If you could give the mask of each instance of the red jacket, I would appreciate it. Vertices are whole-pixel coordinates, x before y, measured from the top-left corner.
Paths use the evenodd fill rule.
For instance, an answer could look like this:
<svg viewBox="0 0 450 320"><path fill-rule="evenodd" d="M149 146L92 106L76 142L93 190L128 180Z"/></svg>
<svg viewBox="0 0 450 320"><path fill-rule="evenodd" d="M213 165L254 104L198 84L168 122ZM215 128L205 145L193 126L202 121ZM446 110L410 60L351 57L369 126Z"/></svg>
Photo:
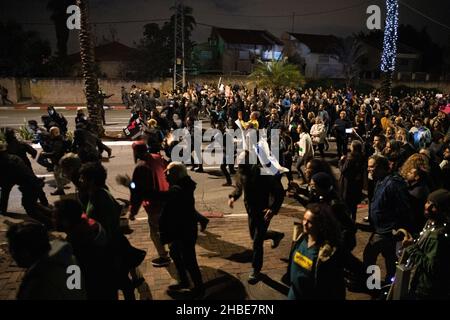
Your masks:
<svg viewBox="0 0 450 320"><path fill-rule="evenodd" d="M150 202L149 198L151 193L165 191L169 191L169 185L166 179L164 171L166 169L167 163L159 154L147 154L144 160L138 160L137 164L133 173L132 180L134 184L130 187L131 193L131 200L130 198L131 205L130 214L135 215L138 213L141 203L149 214L155 213L159 213L161 208L161 202L157 200L153 200Z"/></svg>

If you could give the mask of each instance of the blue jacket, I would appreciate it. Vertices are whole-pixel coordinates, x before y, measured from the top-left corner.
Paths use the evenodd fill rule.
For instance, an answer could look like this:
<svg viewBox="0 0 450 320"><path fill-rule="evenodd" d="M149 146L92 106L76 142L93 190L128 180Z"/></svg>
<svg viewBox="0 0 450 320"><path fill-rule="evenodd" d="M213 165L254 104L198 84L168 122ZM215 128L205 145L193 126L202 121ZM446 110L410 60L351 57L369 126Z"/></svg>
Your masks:
<svg viewBox="0 0 450 320"><path fill-rule="evenodd" d="M391 233L395 229L402 227L409 229L411 220L409 211L410 207L408 197L408 192L406 183L400 176L394 175L388 175L382 180L377 182L372 200L370 205L369 216L376 233L381 234Z"/></svg>

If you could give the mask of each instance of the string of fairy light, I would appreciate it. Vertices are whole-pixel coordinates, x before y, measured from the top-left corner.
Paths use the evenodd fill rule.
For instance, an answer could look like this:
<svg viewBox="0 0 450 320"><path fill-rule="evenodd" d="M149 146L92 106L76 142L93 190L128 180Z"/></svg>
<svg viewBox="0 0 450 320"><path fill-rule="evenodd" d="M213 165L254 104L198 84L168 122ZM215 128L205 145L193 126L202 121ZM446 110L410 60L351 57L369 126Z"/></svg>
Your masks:
<svg viewBox="0 0 450 320"><path fill-rule="evenodd" d="M381 60L381 72L392 72L395 70L395 66L397 50L398 26L398 14L399 8L397 0L387 0L386 3L387 11L385 27L384 31L383 52Z"/></svg>

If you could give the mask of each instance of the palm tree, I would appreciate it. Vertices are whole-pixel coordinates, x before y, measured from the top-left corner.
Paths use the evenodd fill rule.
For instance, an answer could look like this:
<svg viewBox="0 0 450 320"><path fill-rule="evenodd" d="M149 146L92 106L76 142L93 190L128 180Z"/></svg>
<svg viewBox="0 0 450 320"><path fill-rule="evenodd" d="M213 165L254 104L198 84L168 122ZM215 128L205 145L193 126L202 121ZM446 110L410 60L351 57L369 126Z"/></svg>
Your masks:
<svg viewBox="0 0 450 320"><path fill-rule="evenodd" d="M66 11L68 6L75 4L75 0L49 0L47 4L47 10L51 11L51 20L53 21L55 29L57 42L57 52L59 58L65 58L67 55L67 43L69 36L69 30L66 25L67 17Z"/></svg>
<svg viewBox="0 0 450 320"><path fill-rule="evenodd" d="M95 72L95 64L94 53L90 33L90 28L88 18L88 0L77 0L77 5L79 6L81 15L81 28L79 33L81 64L82 72L85 84L85 92L87 104L88 116L92 123L94 129L100 136L104 135L104 129L102 123L101 112L100 108L104 107L98 103L98 94L99 88L97 76Z"/></svg>
<svg viewBox="0 0 450 320"><path fill-rule="evenodd" d="M346 37L348 38L341 39L337 42L336 46L332 49L332 53L337 60L343 65L343 73L346 80L346 87L351 86L352 82L357 79L359 74L360 68L360 62L363 57L365 52L361 43L356 38L352 37Z"/></svg>
<svg viewBox="0 0 450 320"><path fill-rule="evenodd" d="M265 87L273 89L277 89L283 87L294 87L303 86L305 82L304 77L300 72L297 66L287 62L287 57L282 60L278 61L273 60L269 62L264 62L259 60L257 65L254 70L249 76L252 80L256 82L257 86L261 87Z"/></svg>

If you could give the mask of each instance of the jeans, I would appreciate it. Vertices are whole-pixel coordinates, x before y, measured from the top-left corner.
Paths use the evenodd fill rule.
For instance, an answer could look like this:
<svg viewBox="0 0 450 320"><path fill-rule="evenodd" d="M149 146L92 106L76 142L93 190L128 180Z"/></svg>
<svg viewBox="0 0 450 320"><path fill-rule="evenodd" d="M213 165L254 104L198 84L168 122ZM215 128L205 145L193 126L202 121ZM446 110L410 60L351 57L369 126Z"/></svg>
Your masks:
<svg viewBox="0 0 450 320"><path fill-rule="evenodd" d="M385 259L386 269L386 281L390 281L390 280L395 274L397 257L396 256L396 243L392 235L393 234L382 234L372 233L366 246L364 250L363 257L363 262L365 270L372 265L376 265L378 255L381 253Z"/></svg>
<svg viewBox="0 0 450 320"><path fill-rule="evenodd" d="M261 271L263 264L263 257L264 251L263 244L265 240L278 238L282 234L279 232L268 230L269 224L264 221L264 214L261 212L254 215L249 215L248 218L249 227L250 235L253 241L253 253L252 264L253 270L257 273Z"/></svg>

